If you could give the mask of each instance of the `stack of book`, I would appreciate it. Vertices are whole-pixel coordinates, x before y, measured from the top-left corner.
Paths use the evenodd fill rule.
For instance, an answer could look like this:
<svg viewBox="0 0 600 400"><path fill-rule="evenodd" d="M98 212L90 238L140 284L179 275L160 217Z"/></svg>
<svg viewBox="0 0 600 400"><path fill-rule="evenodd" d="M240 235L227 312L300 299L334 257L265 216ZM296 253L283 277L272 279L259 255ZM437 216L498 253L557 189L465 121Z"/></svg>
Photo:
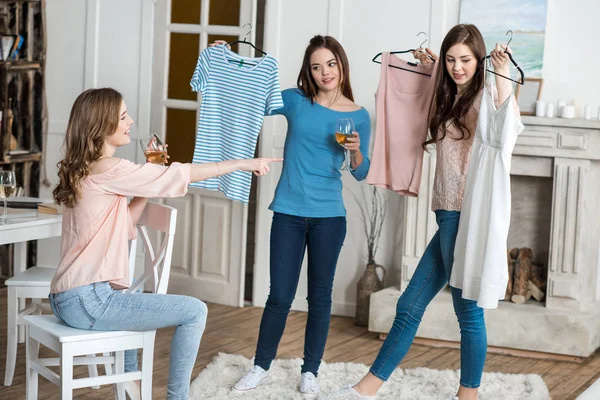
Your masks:
<svg viewBox="0 0 600 400"><path fill-rule="evenodd" d="M58 215L62 214L62 206L54 203L42 203L38 204L37 209L39 213L54 214L58 214Z"/></svg>
<svg viewBox="0 0 600 400"><path fill-rule="evenodd" d="M43 199L31 197L14 197L7 201L7 207L14 209L27 209L36 210L40 213L51 214L59 215L62 214L62 207L56 204L50 199Z"/></svg>

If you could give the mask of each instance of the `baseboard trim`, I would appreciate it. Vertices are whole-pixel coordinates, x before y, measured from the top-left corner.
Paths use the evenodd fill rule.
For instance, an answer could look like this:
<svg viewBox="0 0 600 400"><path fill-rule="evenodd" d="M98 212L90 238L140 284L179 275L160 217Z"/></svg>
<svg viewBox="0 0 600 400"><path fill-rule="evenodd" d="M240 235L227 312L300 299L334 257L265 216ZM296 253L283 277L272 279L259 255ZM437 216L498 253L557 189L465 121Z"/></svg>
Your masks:
<svg viewBox="0 0 600 400"><path fill-rule="evenodd" d="M585 362L594 356L594 353L588 357L582 357L559 354L533 351L494 346L488 346L488 353L506 355L524 358L548 360L555 361L566 362L583 363ZM443 348L460 349L460 343L458 342L440 340L416 337L412 343L416 344L439 348ZM386 333L379 333L379 339L384 341L387 336Z"/></svg>

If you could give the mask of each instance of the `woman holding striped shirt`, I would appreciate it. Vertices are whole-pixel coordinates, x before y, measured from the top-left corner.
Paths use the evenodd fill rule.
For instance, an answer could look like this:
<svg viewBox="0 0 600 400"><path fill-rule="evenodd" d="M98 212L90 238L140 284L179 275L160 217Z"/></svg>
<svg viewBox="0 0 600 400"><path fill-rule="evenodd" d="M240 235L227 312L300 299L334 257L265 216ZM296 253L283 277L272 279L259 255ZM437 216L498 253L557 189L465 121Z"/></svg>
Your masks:
<svg viewBox="0 0 600 400"><path fill-rule="evenodd" d="M308 251L308 317L305 334L304 361L301 371L300 391L306 397L316 397L320 391L316 378L328 335L334 276L338 259L346 234L346 214L342 194L341 166L344 158L344 150L335 140L336 122L343 117L353 119L356 130L345 146L351 153L350 172L357 180L365 180L370 164L367 154L370 136L370 117L366 110L354 103L347 56L339 42L332 37L317 35L311 39L305 53L296 88L282 91L284 106L273 113L285 116L288 123L282 174L269 210L274 211L270 242L270 292L262 318L253 368L234 385L234 390L242 392L254 389L268 377L268 369L275 356L297 288L304 255ZM212 45L225 44L222 40Z"/></svg>

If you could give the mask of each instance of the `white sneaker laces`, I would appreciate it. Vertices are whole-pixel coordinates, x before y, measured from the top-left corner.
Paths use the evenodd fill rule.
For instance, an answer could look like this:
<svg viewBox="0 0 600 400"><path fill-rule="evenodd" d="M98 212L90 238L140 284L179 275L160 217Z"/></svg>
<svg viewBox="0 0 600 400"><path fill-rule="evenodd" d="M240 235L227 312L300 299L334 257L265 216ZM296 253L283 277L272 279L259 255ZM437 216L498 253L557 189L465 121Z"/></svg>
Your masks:
<svg viewBox="0 0 600 400"><path fill-rule="evenodd" d="M317 379L313 373L309 372L304 372L306 373L302 373L301 380L301 385L300 390L302 393L317 394L320 390L319 385Z"/></svg>
<svg viewBox="0 0 600 400"><path fill-rule="evenodd" d="M266 372L265 370L258 366L254 366L251 370L238 381L235 386L236 389L245 390L254 388L265 378Z"/></svg>

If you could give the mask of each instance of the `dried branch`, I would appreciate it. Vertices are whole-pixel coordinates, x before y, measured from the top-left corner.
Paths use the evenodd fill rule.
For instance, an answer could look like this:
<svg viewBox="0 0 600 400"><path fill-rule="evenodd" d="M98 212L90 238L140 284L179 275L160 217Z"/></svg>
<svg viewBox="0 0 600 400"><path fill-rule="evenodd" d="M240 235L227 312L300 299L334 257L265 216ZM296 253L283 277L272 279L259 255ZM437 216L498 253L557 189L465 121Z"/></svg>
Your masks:
<svg viewBox="0 0 600 400"><path fill-rule="evenodd" d="M367 241L367 249L368 263L373 263L378 249L384 222L387 210L387 201L384 196L378 188L374 186L370 186L370 198L368 199L364 186L361 186L361 196L360 200L352 191L351 193L359 207L361 218Z"/></svg>

